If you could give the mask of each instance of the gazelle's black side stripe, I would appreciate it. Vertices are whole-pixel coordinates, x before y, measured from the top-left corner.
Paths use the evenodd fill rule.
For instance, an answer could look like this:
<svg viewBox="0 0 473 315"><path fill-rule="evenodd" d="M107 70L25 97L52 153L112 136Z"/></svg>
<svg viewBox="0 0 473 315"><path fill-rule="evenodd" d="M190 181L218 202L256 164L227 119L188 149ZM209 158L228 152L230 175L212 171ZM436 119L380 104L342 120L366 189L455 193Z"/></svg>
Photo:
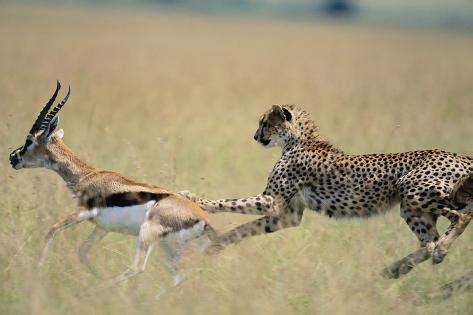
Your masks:
<svg viewBox="0 0 473 315"><path fill-rule="evenodd" d="M184 229L188 229L193 227L198 223L202 221L198 219L188 219L180 222L176 221L168 221L164 219L164 221L161 217L161 224L165 225L166 226L171 227L173 228L165 232L161 235L163 237L168 235L172 233L178 232ZM206 222L204 228L205 229L207 225L207 223Z"/></svg>
<svg viewBox="0 0 473 315"><path fill-rule="evenodd" d="M145 192L128 192L116 193L106 196L96 196L86 199L85 203L86 207L90 209L96 207L125 207L143 204L149 201L153 200L157 202L169 196L169 193L159 193Z"/></svg>

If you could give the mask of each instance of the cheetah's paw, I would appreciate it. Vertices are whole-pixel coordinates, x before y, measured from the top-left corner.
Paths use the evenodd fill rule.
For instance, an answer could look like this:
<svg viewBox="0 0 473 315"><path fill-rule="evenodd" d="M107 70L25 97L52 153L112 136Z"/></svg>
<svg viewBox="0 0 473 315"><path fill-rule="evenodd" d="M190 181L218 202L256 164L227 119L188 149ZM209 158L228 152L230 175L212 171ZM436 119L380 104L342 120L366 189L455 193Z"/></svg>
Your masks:
<svg viewBox="0 0 473 315"><path fill-rule="evenodd" d="M195 202L198 200L197 196L193 193L187 190L183 190L183 191L176 192L183 197L192 201Z"/></svg>
<svg viewBox="0 0 473 315"><path fill-rule="evenodd" d="M442 262L447 254L448 254L448 250L446 249L442 246L437 245L434 249L432 255L432 263L434 264L438 264Z"/></svg>

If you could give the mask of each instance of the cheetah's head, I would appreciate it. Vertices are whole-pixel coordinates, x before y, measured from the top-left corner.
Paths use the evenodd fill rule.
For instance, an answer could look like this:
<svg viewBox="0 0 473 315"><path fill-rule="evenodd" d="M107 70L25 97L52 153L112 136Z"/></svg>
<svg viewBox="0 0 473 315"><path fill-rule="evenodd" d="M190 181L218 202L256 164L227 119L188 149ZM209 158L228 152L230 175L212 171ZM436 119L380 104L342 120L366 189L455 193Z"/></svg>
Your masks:
<svg viewBox="0 0 473 315"><path fill-rule="evenodd" d="M258 128L253 138L264 146L262 147L268 148L272 147L276 145L282 146L287 139L289 135L289 131L291 127L291 123L293 118L292 109L290 106L282 105L273 105L271 109L266 112L260 120Z"/></svg>

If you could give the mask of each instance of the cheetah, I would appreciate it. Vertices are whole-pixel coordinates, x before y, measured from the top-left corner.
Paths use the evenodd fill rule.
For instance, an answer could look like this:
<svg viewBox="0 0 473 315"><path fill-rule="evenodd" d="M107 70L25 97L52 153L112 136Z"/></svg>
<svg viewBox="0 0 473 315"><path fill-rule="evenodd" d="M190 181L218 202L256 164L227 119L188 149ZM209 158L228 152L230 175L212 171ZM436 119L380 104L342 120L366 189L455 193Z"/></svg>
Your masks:
<svg viewBox="0 0 473 315"><path fill-rule="evenodd" d="M258 219L239 226L219 236L209 248L209 253L216 253L228 245L237 243L247 237L264 234L300 225L305 207L333 218L368 217L385 212L400 203L400 214L420 242L420 249L389 266L382 273L389 278L396 278L407 273L416 265L431 258L434 265L442 262L454 240L463 232L472 218L467 214L460 213L458 207L448 198L455 184L463 176L473 171L473 158L437 150L427 150L385 154L348 155L328 142L319 139L317 126L306 111L293 105L274 105L261 117L254 139L265 148L279 146L283 151L270 174L265 189L261 194L243 199L228 199L210 200L199 198L187 191L181 193L195 201L205 210L211 213L226 212L263 215ZM438 216L445 216L451 222L446 231L440 236L436 227Z"/></svg>

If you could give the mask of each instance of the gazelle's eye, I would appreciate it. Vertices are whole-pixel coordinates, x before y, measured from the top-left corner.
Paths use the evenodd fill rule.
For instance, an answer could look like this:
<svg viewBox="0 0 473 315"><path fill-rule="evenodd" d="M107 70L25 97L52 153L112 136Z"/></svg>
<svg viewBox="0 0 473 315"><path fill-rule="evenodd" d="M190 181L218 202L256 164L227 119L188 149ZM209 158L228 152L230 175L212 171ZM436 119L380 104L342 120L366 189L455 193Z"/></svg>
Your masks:
<svg viewBox="0 0 473 315"><path fill-rule="evenodd" d="M26 139L24 147L25 145L26 148L30 146L33 142L31 139Z"/></svg>
<svg viewBox="0 0 473 315"><path fill-rule="evenodd" d="M17 149L19 154L22 156L24 154L25 154L29 146L31 146L33 143L34 142L30 139L26 139L25 144L21 147L18 149Z"/></svg>

